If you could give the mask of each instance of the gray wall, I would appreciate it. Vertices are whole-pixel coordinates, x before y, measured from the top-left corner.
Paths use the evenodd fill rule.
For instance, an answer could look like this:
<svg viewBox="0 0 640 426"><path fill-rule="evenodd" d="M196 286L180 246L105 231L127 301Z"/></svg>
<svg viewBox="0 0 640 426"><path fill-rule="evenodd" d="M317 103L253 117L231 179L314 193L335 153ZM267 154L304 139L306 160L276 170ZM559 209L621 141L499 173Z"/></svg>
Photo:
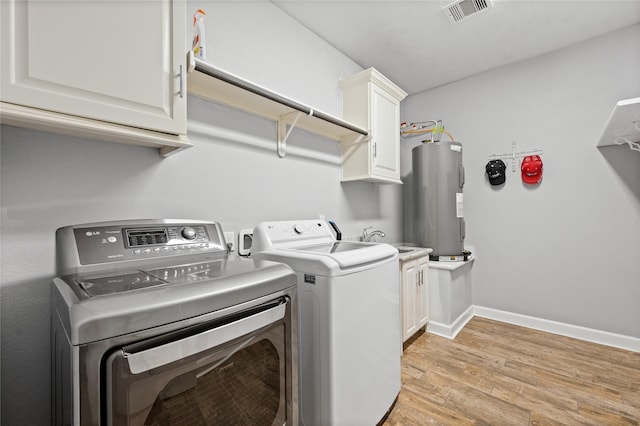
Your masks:
<svg viewBox="0 0 640 426"><path fill-rule="evenodd" d="M640 97L640 25L539 57L409 97L402 105L402 120L443 119L446 127L464 146L463 156L466 173L464 193L467 233L466 244L475 247L477 258L473 268L473 304L481 306L640 338L640 154L625 147L595 148L605 124L617 100ZM485 167L491 153L511 153L512 140L516 142L516 150L543 149L543 182L535 187L522 184L518 163L514 174L508 162L507 182L501 187L492 187L486 178ZM407 184L411 180L411 148L420 142L416 139L403 142L402 171ZM405 237L410 240L412 231L409 187L405 182Z"/></svg>
<svg viewBox="0 0 640 426"><path fill-rule="evenodd" d="M97 221L147 217L208 219L220 221L227 232L250 228L260 221L318 217L322 214L337 221L347 235L358 235L362 227L372 225L387 232L387 241L401 239L401 192L397 186L379 186L367 183L340 183L339 149L337 142L296 130L290 138L290 155L280 160L275 153L275 123L190 96L188 101L189 115L189 136L195 147L165 159L159 157L157 150L67 137L7 126L1 127L1 319L1 425L48 425L50 408L49 301L50 282L55 273L54 231L60 226ZM326 112L341 116L341 102L338 79L361 70L359 66L310 33L268 2L210 3L188 5L188 11L202 6L207 12L210 62Z"/></svg>
<svg viewBox="0 0 640 426"><path fill-rule="evenodd" d="M412 97L404 102L402 119L443 118L449 130L465 144L467 241L477 248L478 258L474 268L474 304L640 337L639 280L640 155L621 148L594 148L599 134L615 101L640 95L638 27L600 39ZM402 187L340 182L339 153L336 142L295 130L291 138L291 156L276 158L274 123L189 96L189 136L195 147L162 160L154 149L83 140L2 125L0 137L1 175L1 389L2 425L47 425L49 417L49 285L54 273L54 231L67 224L127 218L164 217L220 220L225 230L236 231L264 220L325 217L337 220L346 235L357 235L363 226L372 225L387 231L387 241L402 240L403 212L411 201L402 197ZM200 7L207 11L208 61L328 113L341 116L339 79L362 68L308 32L268 2L192 2L187 11ZM509 174L506 186L500 191L490 187L484 178L484 165L490 153L509 151L515 139L519 148L538 147L544 149L545 175L542 185L534 189L524 187L516 174ZM411 140L403 141L403 171L409 176Z"/></svg>

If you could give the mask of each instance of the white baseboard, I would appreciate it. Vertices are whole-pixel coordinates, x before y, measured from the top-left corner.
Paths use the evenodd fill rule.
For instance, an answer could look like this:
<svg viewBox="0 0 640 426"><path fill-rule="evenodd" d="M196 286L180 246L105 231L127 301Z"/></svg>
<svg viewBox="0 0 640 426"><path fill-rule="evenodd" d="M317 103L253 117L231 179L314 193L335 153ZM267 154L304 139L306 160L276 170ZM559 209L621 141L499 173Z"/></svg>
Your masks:
<svg viewBox="0 0 640 426"><path fill-rule="evenodd" d="M450 339L454 339L456 336L463 328L474 316L473 306L470 306L467 310L460 315L452 324L444 324L437 322L433 321L429 321L427 328L427 332L441 336Z"/></svg>
<svg viewBox="0 0 640 426"><path fill-rule="evenodd" d="M477 316L503 322L561 335L604 345L615 347L636 352L640 352L640 338L612 333L569 324L498 310L474 305L473 307L473 316Z"/></svg>

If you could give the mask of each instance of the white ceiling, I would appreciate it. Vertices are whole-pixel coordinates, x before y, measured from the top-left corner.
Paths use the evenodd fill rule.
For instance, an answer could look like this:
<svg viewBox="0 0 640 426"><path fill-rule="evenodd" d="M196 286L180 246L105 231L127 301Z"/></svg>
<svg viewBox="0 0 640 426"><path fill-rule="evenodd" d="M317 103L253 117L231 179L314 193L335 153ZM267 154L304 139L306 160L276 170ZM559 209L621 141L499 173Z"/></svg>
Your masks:
<svg viewBox="0 0 640 426"><path fill-rule="evenodd" d="M278 7L364 68L375 67L411 95L429 89L501 66L539 55L619 29L640 23L640 0L492 0L491 7L452 24L441 9L454 2L434 0L392 1L272 0Z"/></svg>

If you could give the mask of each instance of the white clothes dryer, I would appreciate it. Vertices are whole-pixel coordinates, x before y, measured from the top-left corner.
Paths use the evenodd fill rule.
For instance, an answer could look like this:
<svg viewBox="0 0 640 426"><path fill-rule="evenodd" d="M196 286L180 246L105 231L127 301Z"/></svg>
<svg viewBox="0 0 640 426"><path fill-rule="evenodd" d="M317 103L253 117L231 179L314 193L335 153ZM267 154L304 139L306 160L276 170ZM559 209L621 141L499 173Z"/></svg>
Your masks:
<svg viewBox="0 0 640 426"><path fill-rule="evenodd" d="M393 246L386 244L336 241L327 223L321 220L302 220L258 223L253 232L252 258L277 261L289 265L297 275L298 296L300 421L305 425L374 425L380 422L392 407L401 387L401 371L402 338L401 333L398 252Z"/></svg>

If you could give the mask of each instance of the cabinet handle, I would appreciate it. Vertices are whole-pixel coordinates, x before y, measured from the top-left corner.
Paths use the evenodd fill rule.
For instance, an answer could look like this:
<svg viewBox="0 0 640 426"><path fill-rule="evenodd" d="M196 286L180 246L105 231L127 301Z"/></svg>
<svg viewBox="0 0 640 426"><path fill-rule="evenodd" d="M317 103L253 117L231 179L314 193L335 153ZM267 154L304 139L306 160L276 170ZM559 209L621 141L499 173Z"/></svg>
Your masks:
<svg viewBox="0 0 640 426"><path fill-rule="evenodd" d="M374 142L373 147L373 155L374 159L377 158L377 144L378 143Z"/></svg>
<svg viewBox="0 0 640 426"><path fill-rule="evenodd" d="M180 98L184 98L185 96L184 74L183 69L183 65L180 65L179 70L180 68L179 81L179 92Z"/></svg>

